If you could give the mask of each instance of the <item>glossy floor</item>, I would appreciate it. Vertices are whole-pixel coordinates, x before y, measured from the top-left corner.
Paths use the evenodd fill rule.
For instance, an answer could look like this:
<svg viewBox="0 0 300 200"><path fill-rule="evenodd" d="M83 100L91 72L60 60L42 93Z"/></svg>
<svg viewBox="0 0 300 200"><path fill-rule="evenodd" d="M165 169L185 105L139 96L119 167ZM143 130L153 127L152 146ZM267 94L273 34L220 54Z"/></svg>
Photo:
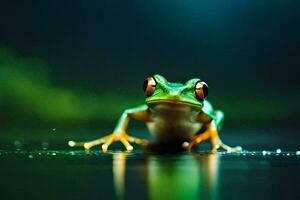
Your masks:
<svg viewBox="0 0 300 200"><path fill-rule="evenodd" d="M1 199L287 199L300 199L299 183L300 179L300 152L296 150L285 151L278 148L269 148L265 150L249 151L233 154L223 153L214 154L204 151L189 153L169 154L151 153L138 149L131 153L111 151L105 154L95 149L88 153L81 150L63 149L53 150L43 143L44 150L38 150L26 148L15 141L14 144L15 148L7 148L0 151L0 174L1 180L0 195ZM252 141L262 136L252 134L254 138L248 137L248 141ZM291 148L298 141L289 141ZM275 137L269 141L283 141ZM247 146L247 142L240 143ZM262 139L260 146L264 143Z"/></svg>

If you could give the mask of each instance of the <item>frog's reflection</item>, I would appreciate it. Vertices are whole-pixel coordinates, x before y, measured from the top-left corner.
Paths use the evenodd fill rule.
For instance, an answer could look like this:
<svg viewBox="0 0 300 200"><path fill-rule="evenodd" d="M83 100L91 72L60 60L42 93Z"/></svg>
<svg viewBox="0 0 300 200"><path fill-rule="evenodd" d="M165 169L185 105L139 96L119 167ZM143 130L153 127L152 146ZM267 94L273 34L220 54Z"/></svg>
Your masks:
<svg viewBox="0 0 300 200"><path fill-rule="evenodd" d="M200 155L186 154L180 155L150 155L145 158L145 169L141 175L147 177L147 181L146 185L149 199L217 199L218 189L218 172L219 158L217 154L204 154ZM119 199L124 199L126 185L125 187L126 160L127 154L125 153L116 153L113 157L113 170L114 182L116 193ZM135 183L140 184L144 183Z"/></svg>
<svg viewBox="0 0 300 200"><path fill-rule="evenodd" d="M119 199L124 199L125 181L126 162L126 160L127 154L122 152L123 153L115 153L113 156L113 174L115 191L118 198Z"/></svg>

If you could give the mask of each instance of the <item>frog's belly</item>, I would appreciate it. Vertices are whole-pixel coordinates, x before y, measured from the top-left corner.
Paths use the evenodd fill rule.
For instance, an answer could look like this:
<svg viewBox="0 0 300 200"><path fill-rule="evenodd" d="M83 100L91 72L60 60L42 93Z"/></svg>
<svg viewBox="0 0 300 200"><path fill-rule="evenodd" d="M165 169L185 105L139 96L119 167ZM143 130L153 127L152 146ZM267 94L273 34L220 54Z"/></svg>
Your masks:
<svg viewBox="0 0 300 200"><path fill-rule="evenodd" d="M162 104L160 104L150 107L149 117L150 115L150 121L146 123L149 130L156 138L157 142L168 143L183 141L187 141L194 135L199 131L203 124L197 121L199 112L199 110L186 105Z"/></svg>

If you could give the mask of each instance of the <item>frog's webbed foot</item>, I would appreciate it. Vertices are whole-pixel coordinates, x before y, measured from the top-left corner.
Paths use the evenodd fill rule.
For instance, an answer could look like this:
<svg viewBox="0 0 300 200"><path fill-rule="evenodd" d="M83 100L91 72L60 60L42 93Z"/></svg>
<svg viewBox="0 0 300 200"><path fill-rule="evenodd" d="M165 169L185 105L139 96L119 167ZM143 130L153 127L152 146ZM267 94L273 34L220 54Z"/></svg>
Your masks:
<svg viewBox="0 0 300 200"><path fill-rule="evenodd" d="M194 146L201 143L206 140L210 142L212 147L212 152L217 152L217 150L221 148L231 153L233 152L237 152L242 151L242 147L238 146L234 147L231 147L223 143L219 137L217 129L213 128L211 128L199 135L194 136L189 143L184 143L183 146L189 151L191 151Z"/></svg>
<svg viewBox="0 0 300 200"><path fill-rule="evenodd" d="M91 148L95 146L100 145L102 144L102 148L103 152L106 152L107 151L109 146L114 142L119 141L124 145L127 151L131 151L133 150L133 146L128 142L134 143L145 146L146 145L148 144L148 141L143 139L141 139L127 135L126 133L114 133L109 135L92 141L86 142L78 142L70 141L69 140L68 145L72 147L79 146L83 146L87 151Z"/></svg>
<svg viewBox="0 0 300 200"><path fill-rule="evenodd" d="M242 151L242 147L240 146L232 147L225 144L224 144L218 137L216 142L213 138L212 138L210 138L210 142L212 146L212 152L214 153L218 152L216 151L221 148L225 150L229 153L239 152ZM197 138L192 139L190 143L184 143L183 146L184 147L189 151L191 151L195 145L197 145L208 139L203 139L203 137L199 137Z"/></svg>
<svg viewBox="0 0 300 200"><path fill-rule="evenodd" d="M225 144L220 140L218 144L214 144L212 147L212 152L214 153L218 152L216 151L221 148L225 150L229 153L239 152L242 151L242 147L240 146L232 147Z"/></svg>

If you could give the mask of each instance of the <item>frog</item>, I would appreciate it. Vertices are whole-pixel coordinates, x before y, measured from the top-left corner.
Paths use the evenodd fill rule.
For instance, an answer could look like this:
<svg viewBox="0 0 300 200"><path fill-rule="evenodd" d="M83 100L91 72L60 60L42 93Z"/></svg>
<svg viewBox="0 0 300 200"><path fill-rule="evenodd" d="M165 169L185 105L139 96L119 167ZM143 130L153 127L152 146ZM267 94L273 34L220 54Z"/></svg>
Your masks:
<svg viewBox="0 0 300 200"><path fill-rule="evenodd" d="M68 145L72 147L81 146L86 150L90 150L93 146L101 145L103 152L107 152L111 144L118 141L122 143L127 151L133 151L133 143L146 147L156 143L156 146L162 146L167 149L176 146L180 146L183 150L191 151L196 148L200 144L205 141L210 143L212 152L216 152L220 149L230 152L237 152L242 150L241 146L232 147L222 142L219 135L223 125L225 114L220 110L215 110L210 102L206 99L208 95L208 84L199 78L193 78L184 83L173 82L169 82L166 78L158 74L146 78L143 85L143 90L145 94L145 103L136 107L127 109L123 112L112 133L98 139L87 142L81 142L69 141ZM150 133L154 136L155 140L151 142L148 140L131 136L127 132L129 121L133 119L141 121L145 123Z"/></svg>

